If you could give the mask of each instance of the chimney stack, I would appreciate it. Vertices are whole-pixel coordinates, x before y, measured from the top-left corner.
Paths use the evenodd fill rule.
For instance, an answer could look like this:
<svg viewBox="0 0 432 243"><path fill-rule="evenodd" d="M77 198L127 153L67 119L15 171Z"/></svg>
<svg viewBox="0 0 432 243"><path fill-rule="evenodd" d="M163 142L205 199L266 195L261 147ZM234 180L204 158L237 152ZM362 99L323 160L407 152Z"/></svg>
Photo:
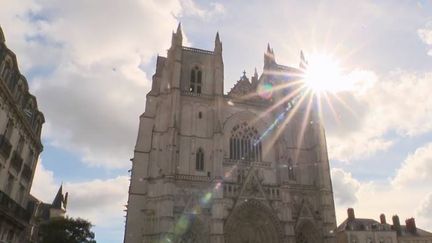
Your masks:
<svg viewBox="0 0 432 243"><path fill-rule="evenodd" d="M410 219L406 219L405 224L406 222L406 227L407 231L413 234L416 234L417 232L415 221L415 219L413 218L408 218Z"/></svg>
<svg viewBox="0 0 432 243"><path fill-rule="evenodd" d="M383 214L381 214L380 217L380 223L383 224L387 224L385 215Z"/></svg>
<svg viewBox="0 0 432 243"><path fill-rule="evenodd" d="M348 216L348 220L353 220L355 219L355 215L354 210L353 208L348 208L347 212Z"/></svg>
<svg viewBox="0 0 432 243"><path fill-rule="evenodd" d="M397 235L401 235L401 228L399 218L397 215L394 215L392 218L393 224L393 228L397 233Z"/></svg>

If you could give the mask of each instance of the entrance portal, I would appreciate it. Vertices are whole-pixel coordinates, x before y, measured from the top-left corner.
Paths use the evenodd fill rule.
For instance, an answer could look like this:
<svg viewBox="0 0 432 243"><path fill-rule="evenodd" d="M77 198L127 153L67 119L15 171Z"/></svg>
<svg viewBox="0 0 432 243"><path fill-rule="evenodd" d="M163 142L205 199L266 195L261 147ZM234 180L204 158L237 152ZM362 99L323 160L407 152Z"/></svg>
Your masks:
<svg viewBox="0 0 432 243"><path fill-rule="evenodd" d="M225 242L228 243L281 243L281 232L278 220L274 214L269 208L254 200L244 203L235 209L228 219L224 227L225 235Z"/></svg>
<svg viewBox="0 0 432 243"><path fill-rule="evenodd" d="M315 228L311 222L307 221L305 223L301 224L301 225L296 231L296 243L318 243L322 242L320 239L318 232Z"/></svg>

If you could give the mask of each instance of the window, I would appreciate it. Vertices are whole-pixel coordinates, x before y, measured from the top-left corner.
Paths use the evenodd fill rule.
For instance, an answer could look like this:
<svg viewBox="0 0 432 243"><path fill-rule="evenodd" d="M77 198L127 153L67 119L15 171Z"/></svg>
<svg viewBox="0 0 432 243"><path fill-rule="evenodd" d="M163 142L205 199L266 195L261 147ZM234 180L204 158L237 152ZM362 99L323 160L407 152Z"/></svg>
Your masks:
<svg viewBox="0 0 432 243"><path fill-rule="evenodd" d="M291 159L289 159L288 164L288 179L291 180L295 180L294 171L293 164Z"/></svg>
<svg viewBox="0 0 432 243"><path fill-rule="evenodd" d="M6 126L6 128L4 132L4 136L9 140L11 137L13 130L13 124L10 118Z"/></svg>
<svg viewBox="0 0 432 243"><path fill-rule="evenodd" d="M204 154L202 149L200 148L199 148L196 154L196 170L199 171L203 171L204 169Z"/></svg>
<svg viewBox="0 0 432 243"><path fill-rule="evenodd" d="M200 112L202 111L198 112L198 118L201 119L202 117L202 112Z"/></svg>
<svg viewBox="0 0 432 243"><path fill-rule="evenodd" d="M1 76L7 83L12 75L12 64L11 66L10 62L6 62L3 67L1 74Z"/></svg>
<svg viewBox="0 0 432 243"><path fill-rule="evenodd" d="M24 141L23 137L20 137L19 141L18 142L16 150L18 154L21 154L22 151L24 146Z"/></svg>
<svg viewBox="0 0 432 243"><path fill-rule="evenodd" d="M11 229L10 229L7 236L7 241L12 242L14 239L14 231Z"/></svg>
<svg viewBox="0 0 432 243"><path fill-rule="evenodd" d="M17 202L21 204L22 203L24 199L25 187L21 185L20 185L17 197Z"/></svg>
<svg viewBox="0 0 432 243"><path fill-rule="evenodd" d="M13 188L14 180L15 179L13 175L11 173L10 175L9 173L7 182L6 187L6 193L10 196L11 193Z"/></svg>
<svg viewBox="0 0 432 243"><path fill-rule="evenodd" d="M190 86L189 91L193 93L201 94L202 84L202 72L198 66L196 66L191 70L190 79Z"/></svg>
<svg viewBox="0 0 432 243"><path fill-rule="evenodd" d="M231 132L230 145L230 159L236 160L257 161L262 161L262 147L260 139L258 132L255 128L248 125L246 121L241 124L234 126Z"/></svg>
<svg viewBox="0 0 432 243"><path fill-rule="evenodd" d="M34 158L34 153L33 149L29 149L27 160L27 164L31 167L33 167L33 163L34 159L33 156Z"/></svg>

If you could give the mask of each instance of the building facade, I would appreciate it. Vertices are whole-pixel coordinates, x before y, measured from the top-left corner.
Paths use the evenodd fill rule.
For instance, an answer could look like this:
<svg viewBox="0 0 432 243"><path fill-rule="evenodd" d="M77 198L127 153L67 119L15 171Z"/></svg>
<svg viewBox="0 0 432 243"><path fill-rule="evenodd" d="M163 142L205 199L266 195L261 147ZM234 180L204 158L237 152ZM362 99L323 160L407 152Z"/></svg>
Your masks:
<svg viewBox="0 0 432 243"><path fill-rule="evenodd" d="M338 227L335 232L337 241L337 243L397 243L397 233L392 229L391 225L386 223L386 219L384 214L380 215L380 222L372 219L362 218L356 218L354 213L354 209L350 208L348 210L348 216L346 220L342 223Z"/></svg>
<svg viewBox="0 0 432 243"><path fill-rule="evenodd" d="M325 243L334 241L332 230L336 228L334 204L324 131L312 96L299 87L299 77L302 73L301 69L277 64L273 51L269 46L264 56L264 69L260 77L256 72L250 79L244 74L228 94L224 94L224 66L222 56L222 44L217 33L213 51L182 46L181 25L172 36L172 44L166 57L158 56L151 90L147 95L145 112L141 115L138 135L132 165L125 233L125 243L150 242L192 242L233 243L242 242L295 243ZM302 54L301 67L305 62Z"/></svg>
<svg viewBox="0 0 432 243"><path fill-rule="evenodd" d="M337 243L432 243L432 233L423 230L416 227L415 220L414 218L410 218L405 221L407 225L401 225L399 218L396 214L392 218L392 224L388 224L384 214L380 214L380 222L366 218L355 218L354 209L350 208L348 210L348 216L346 220L338 226L335 232L337 241Z"/></svg>
<svg viewBox="0 0 432 243"><path fill-rule="evenodd" d="M31 218L31 213L27 208L34 173L38 157L43 148L40 137L41 129L44 119L43 114L38 110L37 105L36 98L29 93L28 84L25 77L19 73L16 57L13 52L7 48L2 30L0 29L0 241L9 243L26 242L28 236L26 232Z"/></svg>

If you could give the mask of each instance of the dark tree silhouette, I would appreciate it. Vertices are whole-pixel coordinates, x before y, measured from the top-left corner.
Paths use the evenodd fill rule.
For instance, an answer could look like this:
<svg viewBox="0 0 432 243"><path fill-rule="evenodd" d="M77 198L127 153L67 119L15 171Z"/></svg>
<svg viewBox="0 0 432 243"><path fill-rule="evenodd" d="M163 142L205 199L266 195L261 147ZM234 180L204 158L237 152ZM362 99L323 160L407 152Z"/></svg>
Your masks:
<svg viewBox="0 0 432 243"><path fill-rule="evenodd" d="M42 243L97 243L94 239L95 235L91 230L92 224L84 219L79 218L75 219L67 217L65 218L54 219L40 225L39 231L40 241Z"/></svg>

